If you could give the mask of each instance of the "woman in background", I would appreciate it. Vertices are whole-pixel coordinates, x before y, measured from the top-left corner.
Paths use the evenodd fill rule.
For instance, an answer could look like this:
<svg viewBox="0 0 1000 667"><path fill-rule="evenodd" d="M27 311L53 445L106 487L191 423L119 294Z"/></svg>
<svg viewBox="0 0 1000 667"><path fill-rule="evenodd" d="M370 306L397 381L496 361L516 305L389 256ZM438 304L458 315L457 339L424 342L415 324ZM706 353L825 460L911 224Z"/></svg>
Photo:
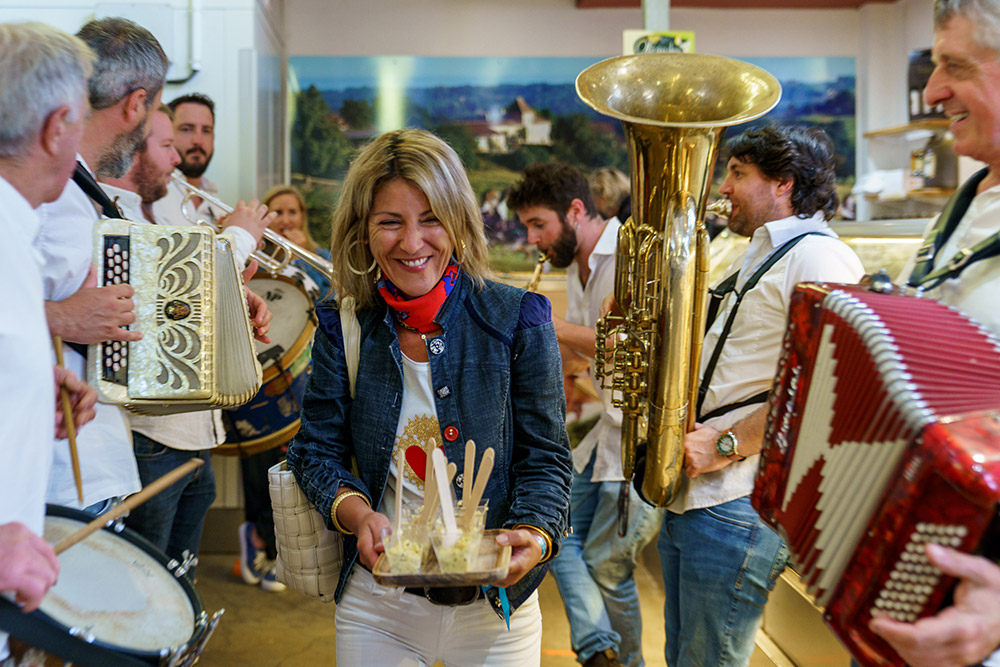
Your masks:
<svg viewBox="0 0 1000 667"><path fill-rule="evenodd" d="M330 249L319 246L312 238L309 231L307 210L304 198L299 189L291 185L279 185L268 191L263 200L269 211L278 213L268 228L307 250L328 260L331 258ZM328 295L330 284L329 277L303 260L295 259L290 264L304 272L318 285L321 300Z"/></svg>
<svg viewBox="0 0 1000 667"><path fill-rule="evenodd" d="M345 534L343 564L336 596L337 665L433 664L536 666L540 664L541 618L536 591L566 527L571 469L559 353L547 298L488 280L487 248L481 211L457 154L439 138L422 130L403 130L383 135L361 151L349 170L333 220L334 288L339 299L353 297L361 330L354 398L350 390L339 304L328 300L317 308L320 323L313 348L313 369L304 398L301 430L290 445L287 460L302 490L331 527ZM370 572L383 548L380 535L394 517L396 477L401 476L403 502L419 503L425 492L425 465L435 447L443 447L447 458L463 471L466 440L475 441L477 467L486 448L493 447L497 460L483 496L488 502L487 528L508 528L495 539L513 550L508 574L488 588L389 588L376 583ZM461 499L470 482L456 478L452 488ZM396 467L402 453L403 471Z"/></svg>

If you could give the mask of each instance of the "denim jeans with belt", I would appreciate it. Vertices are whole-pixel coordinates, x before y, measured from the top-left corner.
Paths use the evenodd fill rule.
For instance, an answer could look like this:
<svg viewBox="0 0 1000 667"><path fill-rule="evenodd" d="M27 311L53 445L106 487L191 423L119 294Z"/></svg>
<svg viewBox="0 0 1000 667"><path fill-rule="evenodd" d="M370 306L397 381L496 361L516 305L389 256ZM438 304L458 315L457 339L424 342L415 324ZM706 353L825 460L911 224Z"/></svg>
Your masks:
<svg viewBox="0 0 1000 667"><path fill-rule="evenodd" d="M669 667L743 667L749 663L765 603L787 561L787 549L777 534L763 523L752 507L748 496L715 506L688 511L683 514L666 513L658 544L665 585L665 657Z"/></svg>
<svg viewBox="0 0 1000 667"><path fill-rule="evenodd" d="M204 465L132 510L126 520L126 526L136 531L172 558L182 562L184 551L197 556L206 514L215 497L215 482L208 450L194 451L173 449L133 431L133 443L141 482L144 487L175 468L194 458L202 458ZM188 575L194 579L194 567L188 570Z"/></svg>
<svg viewBox="0 0 1000 667"><path fill-rule="evenodd" d="M592 482L593 456L584 471L574 475L571 491L571 534L563 538L562 549L550 566L560 592L570 625L571 644L579 662L584 662L597 652L610 648L617 650L619 662L629 667L639 667L644 664L641 649L641 610L633 573L639 553L659 529L663 510L646 505L629 484L630 498L629 525L624 539L617 535L617 504L622 481Z"/></svg>

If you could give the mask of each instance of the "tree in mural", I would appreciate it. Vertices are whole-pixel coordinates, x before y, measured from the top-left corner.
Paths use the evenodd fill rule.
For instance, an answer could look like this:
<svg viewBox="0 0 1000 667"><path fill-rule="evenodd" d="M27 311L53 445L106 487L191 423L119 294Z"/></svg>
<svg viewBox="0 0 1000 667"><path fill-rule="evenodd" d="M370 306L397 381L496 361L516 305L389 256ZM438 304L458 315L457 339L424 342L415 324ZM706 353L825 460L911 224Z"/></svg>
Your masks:
<svg viewBox="0 0 1000 667"><path fill-rule="evenodd" d="M375 114L373 106L366 99L346 99L342 105L339 112L342 119L346 122L349 127L356 129L367 129L374 126L375 118Z"/></svg>
<svg viewBox="0 0 1000 667"><path fill-rule="evenodd" d="M334 178L348 166L352 151L352 147L340 128L330 109L319 90L313 85L297 95L296 117L291 136L292 154L291 158L293 171L319 177Z"/></svg>
<svg viewBox="0 0 1000 667"><path fill-rule="evenodd" d="M556 148L556 159L582 166L585 171L604 166L613 166L626 171L628 167L626 147L622 144L620 139L613 134L596 129L589 119L583 114L570 114L554 118L551 135Z"/></svg>

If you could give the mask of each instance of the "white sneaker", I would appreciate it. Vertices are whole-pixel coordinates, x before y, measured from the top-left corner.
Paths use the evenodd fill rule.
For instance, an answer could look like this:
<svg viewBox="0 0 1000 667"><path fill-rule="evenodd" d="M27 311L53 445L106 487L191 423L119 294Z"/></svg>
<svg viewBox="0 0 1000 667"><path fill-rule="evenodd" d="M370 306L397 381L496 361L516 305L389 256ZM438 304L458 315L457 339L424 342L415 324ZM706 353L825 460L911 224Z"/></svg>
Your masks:
<svg viewBox="0 0 1000 667"><path fill-rule="evenodd" d="M260 580L260 585L263 590L270 592L281 592L287 589L286 585L276 579L276 569L273 561L267 561L264 573Z"/></svg>

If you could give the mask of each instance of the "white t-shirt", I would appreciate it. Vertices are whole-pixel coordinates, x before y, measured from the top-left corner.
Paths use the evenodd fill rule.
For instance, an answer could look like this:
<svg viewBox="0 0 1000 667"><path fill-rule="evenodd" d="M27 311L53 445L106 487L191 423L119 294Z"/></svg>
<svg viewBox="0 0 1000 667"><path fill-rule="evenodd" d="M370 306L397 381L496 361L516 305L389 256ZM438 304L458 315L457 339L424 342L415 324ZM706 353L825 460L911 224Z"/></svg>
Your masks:
<svg viewBox="0 0 1000 667"><path fill-rule="evenodd" d="M574 261L567 269L567 322L593 328L599 319L602 301L614 291L617 236L620 224L617 218L612 218L607 223L587 262L591 272L586 287L581 283L578 265ZM590 380L599 397L603 409L596 424L573 450L574 469L580 474L594 455L594 466L591 477L592 482L624 481L621 456L621 432L622 412L611 404L611 389L602 389L594 374L594 360L590 359Z"/></svg>
<svg viewBox="0 0 1000 667"><path fill-rule="evenodd" d="M118 406L98 403L94 420L78 433L77 442L84 496L82 505L78 500L71 467L68 440L56 440L47 500L52 503L80 508L117 496L125 496L141 489L126 413ZM83 284L92 262L93 248L93 227L99 216L93 202L71 179L57 200L39 207L40 231L33 244L41 256L41 268L45 298L51 301L60 301L75 293ZM87 378L84 357L64 344L64 364L82 379Z"/></svg>
<svg viewBox="0 0 1000 667"><path fill-rule="evenodd" d="M422 504L425 491L426 470L431 465L430 456L434 446L441 446L441 432L435 408L429 362L417 362L403 355L403 382L402 403L383 501L378 511L386 515L393 522L395 518L396 479L399 474L397 468L400 452L404 452L403 487L403 503L413 505Z"/></svg>
<svg viewBox="0 0 1000 667"><path fill-rule="evenodd" d="M800 234L817 231L824 235L806 236L762 276L756 286L744 296L715 368L702 408L704 415L719 407L747 399L772 387L785 329L790 298L795 286L801 282L828 282L857 283L864 274L862 265L853 250L839 240L823 219L822 213L818 213L810 219L802 219L794 216L767 223L754 232L746 254L735 261L725 275L740 271L736 289L741 289L752 275L777 248ZM756 455L693 479L683 477L680 492L668 509L677 513L721 504L747 495L752 491L760 456ZM730 293L705 337L700 369L703 374L735 301L734 293ZM756 404L743 407L704 422L721 432L761 406Z"/></svg>

